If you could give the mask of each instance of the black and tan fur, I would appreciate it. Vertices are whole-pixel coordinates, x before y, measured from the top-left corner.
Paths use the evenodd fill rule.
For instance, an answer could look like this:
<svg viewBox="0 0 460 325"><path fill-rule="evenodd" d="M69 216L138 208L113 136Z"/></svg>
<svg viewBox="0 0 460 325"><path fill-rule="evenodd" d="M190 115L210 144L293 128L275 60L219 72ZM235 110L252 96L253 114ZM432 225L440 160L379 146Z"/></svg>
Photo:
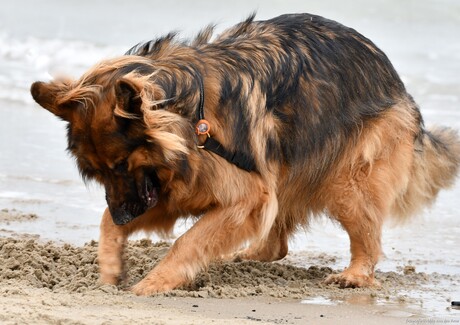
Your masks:
<svg viewBox="0 0 460 325"><path fill-rule="evenodd" d="M105 185L108 207L102 218L99 257L101 280L106 283L117 283L123 273L123 247L129 235L140 230L169 232L177 219L191 215L199 217L194 225L175 242L167 256L140 282L131 289L139 295L171 290L189 281L212 261L226 256L267 261L278 260L287 254L289 237L300 227L306 226L313 216L325 214L341 224L350 236L352 257L349 268L325 281L346 286L375 286L374 269L380 255L382 223L388 217L404 218L415 213L434 200L439 190L453 185L460 163L460 142L455 132L449 129L426 130L419 110L385 54L369 40L353 30L333 21L309 14L290 14L258 22L251 17L212 40L212 28L207 28L191 43L178 42L172 34L160 39L135 46L124 56L103 61L92 68L78 80L56 80L49 83L34 82L31 91L34 99L42 106L69 123L68 132L69 150L75 157L82 176ZM200 97L204 95L204 113L211 126L211 135L230 151L241 152L255 161L256 169L248 173L213 153L199 147L207 136L194 134ZM239 251L246 242L252 243L246 249Z"/></svg>

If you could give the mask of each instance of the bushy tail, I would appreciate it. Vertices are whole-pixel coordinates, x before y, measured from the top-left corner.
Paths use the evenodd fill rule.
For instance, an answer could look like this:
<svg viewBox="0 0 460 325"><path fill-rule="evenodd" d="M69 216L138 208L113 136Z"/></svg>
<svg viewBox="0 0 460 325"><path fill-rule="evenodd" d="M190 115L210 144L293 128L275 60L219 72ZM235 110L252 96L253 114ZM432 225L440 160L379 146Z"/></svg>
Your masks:
<svg viewBox="0 0 460 325"><path fill-rule="evenodd" d="M393 213L403 218L418 213L422 209L430 205L434 202L439 191L446 188L453 186L460 168L460 138L455 130L448 128L435 128L428 131L422 130L418 138L415 143L414 158L412 170L406 192L399 197L395 203Z"/></svg>

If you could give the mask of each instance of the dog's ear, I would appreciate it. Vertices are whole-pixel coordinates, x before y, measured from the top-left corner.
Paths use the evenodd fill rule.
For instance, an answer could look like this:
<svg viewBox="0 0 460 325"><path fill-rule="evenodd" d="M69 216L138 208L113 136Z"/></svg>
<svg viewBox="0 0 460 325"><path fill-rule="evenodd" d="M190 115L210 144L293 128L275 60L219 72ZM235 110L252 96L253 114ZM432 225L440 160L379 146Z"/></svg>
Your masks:
<svg viewBox="0 0 460 325"><path fill-rule="evenodd" d="M117 104L117 110L116 115L127 118L132 119L142 119L142 112L141 108L142 104L142 99L140 95L141 90L139 86L134 82L128 79L122 79L117 82L115 89Z"/></svg>
<svg viewBox="0 0 460 325"><path fill-rule="evenodd" d="M38 81L33 83L30 90L33 98L38 104L52 113L57 116L66 121L70 122L77 106L80 104L75 101L68 101L63 103L59 103L58 96L68 91L68 85L64 82L53 82L47 83Z"/></svg>

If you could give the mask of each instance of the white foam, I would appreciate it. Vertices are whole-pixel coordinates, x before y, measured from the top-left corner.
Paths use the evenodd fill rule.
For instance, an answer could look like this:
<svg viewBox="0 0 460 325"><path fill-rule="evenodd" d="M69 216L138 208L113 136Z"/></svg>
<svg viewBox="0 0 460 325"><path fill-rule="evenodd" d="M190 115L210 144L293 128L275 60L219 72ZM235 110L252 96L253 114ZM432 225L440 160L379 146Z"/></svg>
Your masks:
<svg viewBox="0 0 460 325"><path fill-rule="evenodd" d="M91 66L101 60L107 58L123 54L126 49L119 47L100 46L95 44L79 41L69 41L54 39L42 39L31 37L24 39L15 39L4 33L0 33L0 100L17 101L28 103L32 102L29 90L31 83L37 80L48 81L55 77L64 75L76 78Z"/></svg>
<svg viewBox="0 0 460 325"><path fill-rule="evenodd" d="M26 197L27 193L26 192L8 191L1 191L0 194L0 198L15 199L19 199L25 197Z"/></svg>

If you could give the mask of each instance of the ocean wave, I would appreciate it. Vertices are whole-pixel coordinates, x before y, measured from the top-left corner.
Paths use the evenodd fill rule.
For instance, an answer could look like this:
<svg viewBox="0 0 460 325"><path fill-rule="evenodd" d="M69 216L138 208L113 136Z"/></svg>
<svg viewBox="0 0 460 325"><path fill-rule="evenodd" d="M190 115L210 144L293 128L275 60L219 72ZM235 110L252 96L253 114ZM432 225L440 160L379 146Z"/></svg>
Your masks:
<svg viewBox="0 0 460 325"><path fill-rule="evenodd" d="M70 179L60 179L52 178L38 177L27 175L12 175L0 174L0 179L4 180L5 181L9 180L20 181L25 181L43 183L66 186L80 185L80 180Z"/></svg>
<svg viewBox="0 0 460 325"><path fill-rule="evenodd" d="M31 83L37 80L47 81L53 78L61 76L77 77L90 67L102 59L112 57L123 54L127 48L104 46L81 41L71 41L55 39L42 39L31 37L23 39L15 39L5 33L0 33L0 100L13 101L20 101L28 104L32 102L29 90Z"/></svg>

